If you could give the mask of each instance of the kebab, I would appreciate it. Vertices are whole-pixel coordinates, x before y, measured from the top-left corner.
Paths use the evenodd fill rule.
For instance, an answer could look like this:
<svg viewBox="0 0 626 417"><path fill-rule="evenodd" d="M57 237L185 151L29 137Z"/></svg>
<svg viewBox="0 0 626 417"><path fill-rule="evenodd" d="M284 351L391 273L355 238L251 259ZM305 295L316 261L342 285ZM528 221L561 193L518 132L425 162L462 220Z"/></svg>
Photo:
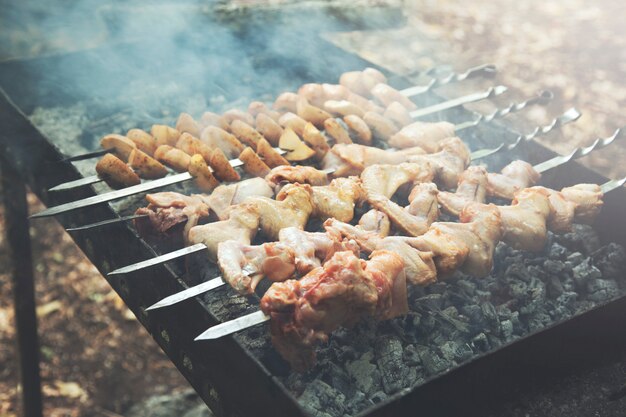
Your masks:
<svg viewBox="0 0 626 417"><path fill-rule="evenodd" d="M399 218L406 220L405 224L413 225L409 230L416 230L415 236L426 232L438 216L437 198L439 194L436 185L417 181L409 195L409 205L405 208L400 207L393 203L396 208L390 212L392 218L397 223ZM408 167L381 166L382 171L397 170L395 175L381 175L377 165L372 166L372 170L362 176L365 183L369 183L371 178L375 178L376 182L367 185L371 193L373 189L386 202L404 182L414 183L420 174L422 181L432 178L432 174L428 170L414 164ZM170 305L181 301L222 285L224 281L219 277L170 296L156 304L154 308ZM333 219L328 221L339 232L348 232L359 237L358 242L360 246L370 252L374 250L381 236L360 230L344 222ZM410 259L408 248L401 237L389 237L384 244L392 246L386 248L403 254L405 259ZM554 167L568 158L558 157L539 165L545 168ZM407 268L416 271L424 271L423 263L415 260L407 264ZM588 151L602 141L597 140L591 147L583 148L586 152L574 152L569 155L582 154L587 155ZM381 184L379 179L394 179L390 182ZM375 211L382 216L388 221L386 213ZM510 216L505 216L506 221L515 218ZM428 273L421 282L428 281ZM518 211L523 206L519 206L511 211ZM376 185L382 185L383 188L376 189ZM413 172L406 168L414 168ZM614 140L615 136L607 139ZM409 177L412 181L406 181ZM414 276L420 276L416 272ZM405 173L404 177L400 174Z"/></svg>
<svg viewBox="0 0 626 417"><path fill-rule="evenodd" d="M492 267L495 246L505 232L502 226L501 210L491 204L471 203L461 213L461 223L435 222L424 236L403 239L419 258L432 259L433 263L424 262L431 270L431 280L410 280L408 276L400 276L405 270L407 256L400 256L384 249L374 249L369 261L384 259L377 271L398 271L396 275L387 273L387 285L370 285L373 279L372 274L367 274L368 263L359 259L351 252L337 252L329 262L315 269L300 280L290 280L273 284L260 301L261 311L212 327L195 339L213 339L271 319L272 342L282 356L297 370L302 371L313 365L315 360L315 342L327 340L329 333L341 326L349 326L362 319L372 317L390 318L407 312L405 280L422 284L430 282L439 276L444 277L459 269L476 276L483 276L489 273ZM610 181L599 188L605 193L624 184L626 178L620 181ZM395 308L396 314L385 314L394 303L389 304L389 300L396 300ZM589 211L581 208L581 212L598 213L595 209ZM597 207L598 200L590 206ZM396 259L388 259L391 253Z"/></svg>
<svg viewBox="0 0 626 417"><path fill-rule="evenodd" d="M430 179L441 172L452 169L445 167L445 162L457 158L455 164L460 166L458 159L465 165L467 157L461 142L457 140L451 140L452 149L456 149L456 155L452 152L448 155L438 155L430 160L422 158L421 163L405 164L399 167L375 165L364 176L365 191L368 200L374 207L383 211L391 217L393 221L407 232L413 235L420 235L428 225L400 207L389 199L404 182L415 182L420 174L420 181L425 181ZM556 166L568 159L557 157L552 160L542 164L542 169L548 169ZM389 174L393 169L396 173L404 170L405 175L410 173L410 176L396 177L393 182L389 182ZM135 265L127 267L113 273L120 273L135 270ZM387 188L384 192L380 191L381 183ZM154 259L154 263L150 262L149 265L158 264L158 257ZM196 250L203 250L205 246L195 246ZM436 169L432 169L430 162L434 162ZM180 251L181 256L190 252ZM388 174L377 174L382 170ZM580 154L585 156L588 151ZM595 145L603 143L596 141ZM141 263L136 266L145 265L145 263ZM614 135L612 141L618 136ZM457 167L457 172L462 170ZM217 247L213 243L212 247ZM171 255L167 255L169 260Z"/></svg>

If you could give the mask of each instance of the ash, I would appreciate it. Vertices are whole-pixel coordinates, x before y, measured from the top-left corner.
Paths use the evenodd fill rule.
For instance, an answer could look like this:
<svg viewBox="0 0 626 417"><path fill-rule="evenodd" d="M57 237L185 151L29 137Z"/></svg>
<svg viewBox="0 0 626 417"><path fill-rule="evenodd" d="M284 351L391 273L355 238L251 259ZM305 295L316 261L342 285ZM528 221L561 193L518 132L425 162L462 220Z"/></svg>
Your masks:
<svg viewBox="0 0 626 417"><path fill-rule="evenodd" d="M626 283L621 273L626 263L626 254L623 247L613 243L602 246L592 227L576 225L572 233L564 235L550 235L548 244L542 253L534 254L516 250L502 243L496 247L494 271L487 278L478 279L458 273L445 281L425 287L409 287L409 315L388 321L362 323L351 329L340 329L332 334L328 343L318 349L318 364L305 374L293 373L272 348L266 326L258 326L237 335L238 340L258 357L298 399L302 406L315 416L325 417L356 414L400 391L413 388L465 362L546 327L567 319L623 295L626 291ZM229 291L220 291L206 297L218 317L229 319L257 310L253 300L235 296Z"/></svg>

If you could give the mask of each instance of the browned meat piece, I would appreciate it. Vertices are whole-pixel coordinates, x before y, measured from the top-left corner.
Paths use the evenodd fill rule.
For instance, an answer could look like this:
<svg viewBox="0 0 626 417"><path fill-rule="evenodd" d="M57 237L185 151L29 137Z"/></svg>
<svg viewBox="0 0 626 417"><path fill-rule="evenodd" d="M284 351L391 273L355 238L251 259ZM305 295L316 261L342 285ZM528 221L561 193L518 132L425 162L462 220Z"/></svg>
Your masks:
<svg viewBox="0 0 626 417"><path fill-rule="evenodd" d="M332 147L330 152L327 153L322 162L323 169L334 169L334 176L341 177L352 175L359 175L366 167L376 164L389 164L394 165L407 162L411 157L425 153L421 148L406 149L401 151L389 150L383 150L375 147L356 144L337 144Z"/></svg>
<svg viewBox="0 0 626 417"><path fill-rule="evenodd" d="M243 167L246 172L252 176L264 177L270 173L270 169L250 147L246 147L242 152L239 157L243 164Z"/></svg>
<svg viewBox="0 0 626 417"><path fill-rule="evenodd" d="M159 161L178 172L183 172L187 171L190 161L190 155L181 150L168 145L160 145L156 150L154 154L154 158Z"/></svg>
<svg viewBox="0 0 626 417"><path fill-rule="evenodd" d="M217 216L220 220L224 220L228 218L229 207L241 203L248 198L254 196L260 196L270 198L275 194L266 181L261 178L252 178L232 184L219 186L208 196L202 196L203 200Z"/></svg>
<svg viewBox="0 0 626 417"><path fill-rule="evenodd" d="M259 113L256 117L256 127L259 133L266 139L274 146L278 146L279 140L283 132L283 128L274 120L267 115L263 113Z"/></svg>
<svg viewBox="0 0 626 417"><path fill-rule="evenodd" d="M363 71L350 71L342 74L339 81L340 85L344 86L353 93L366 97L371 97L372 95L371 91L377 84L381 82L379 77L370 72L366 73Z"/></svg>
<svg viewBox="0 0 626 417"><path fill-rule="evenodd" d="M136 147L143 152L152 157L157 146L154 138L148 133L140 129L136 129L131 129L127 132L126 137L135 143Z"/></svg>
<svg viewBox="0 0 626 417"><path fill-rule="evenodd" d="M305 98L300 98L297 103L297 115L306 121L311 123L320 130L324 127L324 121L332 117L330 113L320 108L310 104L308 102Z"/></svg>
<svg viewBox="0 0 626 417"><path fill-rule="evenodd" d="M565 199L576 204L575 213L576 220L582 223L592 223L598 215L602 207L603 203L602 199L603 195L601 187L595 184L579 184L574 186L564 188L560 191Z"/></svg>
<svg viewBox="0 0 626 417"><path fill-rule="evenodd" d="M364 190L368 201L383 198L389 199L395 194L402 185L420 182L431 182L434 177L434 172L432 167L427 161L423 163L402 163L397 165L383 164L374 164L366 168L361 175Z"/></svg>
<svg viewBox="0 0 626 417"><path fill-rule="evenodd" d="M133 149L137 148L134 142L130 139L124 136L115 134L110 134L103 137L100 142L102 149L109 149L124 162L127 161L130 154Z"/></svg>
<svg viewBox="0 0 626 417"><path fill-rule="evenodd" d="M352 138L357 142L366 145L371 145L372 141L372 133L368 126L359 116L355 115L349 115L342 118L348 127Z"/></svg>
<svg viewBox="0 0 626 417"><path fill-rule="evenodd" d="M436 182L444 188L450 189L455 187L458 183L459 177L467 167L470 161L470 152L464 143L457 137L451 137L440 141L441 151L433 154L419 155L408 158L410 162L421 163L429 162L434 167Z"/></svg>
<svg viewBox="0 0 626 417"><path fill-rule="evenodd" d="M274 168L280 166L285 166L289 165L289 161L288 161L277 152L270 144L267 140L261 139L257 146L257 154L264 159L264 161L270 168Z"/></svg>
<svg viewBox="0 0 626 417"><path fill-rule="evenodd" d="M374 137L382 141L388 141L392 136L398 132L398 129L394 123L389 119L382 115L372 111L369 111L364 114L363 118L364 122L368 125Z"/></svg>
<svg viewBox="0 0 626 417"><path fill-rule="evenodd" d="M290 184L282 189L280 196L275 200L264 197L251 197L244 201L248 203L257 206L260 217L259 225L268 239L277 240L281 229L292 226L303 229L313 211L312 194L311 189L309 185L295 184Z"/></svg>
<svg viewBox="0 0 626 417"><path fill-rule="evenodd" d="M390 137L388 142L390 146L401 149L418 146L422 148L428 153L433 153L440 150L439 142L444 139L455 136L455 128L453 124L446 122L415 122L404 126L401 130Z"/></svg>
<svg viewBox="0 0 626 417"><path fill-rule="evenodd" d="M311 232L307 232L295 227L289 227L281 230L279 234L279 241L291 248L295 254L295 265L299 274L305 274L311 271L312 269L320 266L333 256L335 252L348 251L352 251L357 257L360 251L356 242L331 233Z"/></svg>
<svg viewBox="0 0 626 417"><path fill-rule="evenodd" d="M151 234L154 230L158 233L166 233L173 227L181 223L185 223L183 235L186 239L189 230L196 225L200 219L208 217L209 213L209 207L203 200L202 196L198 195L194 195L188 196L173 192L163 192L159 193L149 194L146 197L149 203L147 207L138 209L135 214L148 214L149 218L149 226L142 219L136 222L142 235Z"/></svg>
<svg viewBox="0 0 626 417"><path fill-rule="evenodd" d="M214 262L217 260L217 251L219 243L227 240L233 240L248 246L256 234L260 223L260 210L256 204L248 204L244 203L231 207L229 211L227 220L220 221L192 227L189 231L187 240L190 245L200 243L207 245L209 259Z"/></svg>
<svg viewBox="0 0 626 417"><path fill-rule="evenodd" d="M337 144L351 144L352 141L348 132L335 118L329 118L324 121L324 127L326 134L330 136Z"/></svg>
<svg viewBox="0 0 626 417"><path fill-rule="evenodd" d="M501 214L503 227L503 233L502 240L512 246L518 249L533 251L541 251L545 245L547 238L547 220L552 212L549 200L549 191L540 187L527 188L516 193L511 206L500 206L499 210Z"/></svg>
<svg viewBox="0 0 626 417"><path fill-rule="evenodd" d="M364 110L353 103L347 100L328 100L323 103L323 108L328 112L335 116L343 117L349 115L355 115L361 117L365 114Z"/></svg>
<svg viewBox="0 0 626 417"><path fill-rule="evenodd" d="M105 154L101 160L97 163L95 168L98 176L113 188L123 188L139 184L141 181L138 175L123 161L114 155L112 154Z"/></svg>
<svg viewBox="0 0 626 417"><path fill-rule="evenodd" d="M273 109L280 112L289 112L294 113L297 111L296 107L299 97L297 94L290 92L286 92L279 95L273 104Z"/></svg>
<svg viewBox="0 0 626 417"><path fill-rule="evenodd" d="M211 160L213 150L204 142L188 133L183 133L179 138L176 144L176 147L184 152L189 155L200 154L207 163Z"/></svg>
<svg viewBox="0 0 626 417"><path fill-rule="evenodd" d="M400 255L404 263L404 269L406 276L406 281L412 284L424 286L432 283L437 280L437 270L433 259L434 255L432 252L426 252L415 249L408 243L414 238L409 238L398 236L390 236L379 240L376 246L376 250L387 250Z"/></svg>
<svg viewBox="0 0 626 417"><path fill-rule="evenodd" d="M390 120L400 129L415 122L412 119L408 110L400 102L394 101L388 105L383 114L384 117Z"/></svg>
<svg viewBox="0 0 626 417"><path fill-rule="evenodd" d="M222 116L218 114L211 112L205 112L202 116L199 124L202 130L202 131L208 127L213 126L221 129L227 132L231 130L228 121ZM199 136L202 137L202 134Z"/></svg>
<svg viewBox="0 0 626 417"><path fill-rule="evenodd" d="M323 159L330 149L326 139L322 133L311 123L307 123L304 128L302 138L315 152L315 156L317 160Z"/></svg>
<svg viewBox="0 0 626 417"><path fill-rule="evenodd" d="M461 215L462 223L444 222L436 222L432 224L428 231L423 235L411 240L411 245L419 250L432 252L439 276L445 277L459 268L469 274L479 277L489 274L493 265L493 251L502 234L502 220L498 209L495 205L471 204L465 208Z"/></svg>
<svg viewBox="0 0 626 417"><path fill-rule="evenodd" d="M245 146L233 135L219 127L213 126L207 126L202 132L200 138L206 145L213 149L218 148L230 159L236 158L243 150Z"/></svg>
<svg viewBox="0 0 626 417"><path fill-rule="evenodd" d="M319 107L323 107L323 103L330 100L348 100L352 94L346 87L336 84L306 84L298 90L298 96L304 97L312 104Z"/></svg>
<svg viewBox="0 0 626 417"><path fill-rule="evenodd" d="M248 112L256 119L256 125L257 129L259 128L258 121L258 117L261 113L266 116L275 121L277 121L280 116L280 113L276 111L269 108L264 102L254 101L249 104L248 108Z"/></svg>
<svg viewBox="0 0 626 417"><path fill-rule="evenodd" d="M313 167L307 166L297 166L283 165L272 169L270 173L264 179L274 187L278 186L285 182L290 183L295 183L315 185L317 186L329 184L328 176L326 173Z"/></svg>
<svg viewBox="0 0 626 417"><path fill-rule="evenodd" d="M355 205L361 202L364 198L364 194L361 185L361 180L357 177L350 177L348 178L340 178L334 179L328 186L317 186L311 187L314 210L312 214L313 216L323 220L333 217L341 221L348 222L353 219Z"/></svg>
<svg viewBox="0 0 626 417"><path fill-rule="evenodd" d="M232 123L236 120L242 121L251 126L255 125L254 124L254 119L252 115L239 109L230 109L224 112L222 116L225 121L232 127Z"/></svg>
<svg viewBox="0 0 626 417"><path fill-rule="evenodd" d="M292 277L295 272L295 253L289 246L279 242L270 242L255 246L243 244L235 240L228 240L218 244L217 258L219 267L222 272L222 279L229 284L240 294L249 294L253 293L257 285L264 277L277 282L286 280Z"/></svg>
<svg viewBox="0 0 626 417"><path fill-rule="evenodd" d="M201 132L201 127L199 123L197 123L191 115L183 112L179 116L176 123L176 130L182 133L187 133L195 137L199 137Z"/></svg>
<svg viewBox="0 0 626 417"><path fill-rule="evenodd" d="M291 112L287 112L280 117L278 121L279 125L285 128L291 128L297 135L301 137L303 135L304 129L307 123L308 122L296 114Z"/></svg>
<svg viewBox="0 0 626 417"><path fill-rule="evenodd" d="M362 215L357 227L358 227L365 231L375 233L382 237L388 236L390 232L391 226L391 222L386 214L375 209L372 209Z"/></svg>
<svg viewBox="0 0 626 417"><path fill-rule="evenodd" d="M159 162L145 153L138 149L134 149L130 154L128 160L129 166L143 178L146 179L154 179L164 177L169 171Z"/></svg>
<svg viewBox="0 0 626 417"><path fill-rule="evenodd" d="M511 200L516 192L529 187L537 183L541 175L536 171L532 165L524 161L518 160L512 162L502 169L501 173L488 173L488 178L487 191L489 195L495 196Z"/></svg>
<svg viewBox="0 0 626 417"><path fill-rule="evenodd" d="M385 106L389 106L392 102L398 102L408 110L415 110L417 107L409 98L405 96L396 89L386 84L382 83L377 83L370 91L372 96Z"/></svg>
<svg viewBox="0 0 626 417"><path fill-rule="evenodd" d="M480 166L469 166L459 177L459 181L456 192L451 192L441 191L438 196L439 202L446 212L458 216L463 209L468 203L473 202L484 203L486 198L487 176L487 172L485 168Z"/></svg>
<svg viewBox="0 0 626 417"><path fill-rule="evenodd" d="M396 254L386 251L375 251L369 261L362 261L351 252L338 252L322 267L316 268L300 280L290 280L272 285L261 300L261 310L271 317L272 342L279 352L291 365L296 371L304 371L315 363L315 343L328 340L328 334L342 326L350 326L361 320L368 318L386 319L406 313L406 287L402 259Z"/></svg>
<svg viewBox="0 0 626 417"><path fill-rule="evenodd" d="M426 232L433 221L435 221L439 215L437 201L437 197L438 191L436 186L432 183L420 181L418 177L406 176L404 182L416 183L409 196L409 204L405 209L383 194L375 191L370 192L366 192L368 202L376 209L386 214L395 226L410 236L418 236ZM396 188L401 184L397 181L395 184ZM410 168L409 164L401 164ZM420 175L418 170L416 175ZM364 180L364 190L365 188L365 178ZM377 167L375 165L370 168Z"/></svg>
<svg viewBox="0 0 626 417"><path fill-rule="evenodd" d="M152 125L150 133L155 139L155 144L157 147L163 145L175 146L181 132L178 131L178 130L166 125L160 125L156 124Z"/></svg>
<svg viewBox="0 0 626 417"><path fill-rule="evenodd" d="M255 149L258 143L263 137L259 132L254 129L251 125L241 120L233 120L230 126L232 134L242 143Z"/></svg>

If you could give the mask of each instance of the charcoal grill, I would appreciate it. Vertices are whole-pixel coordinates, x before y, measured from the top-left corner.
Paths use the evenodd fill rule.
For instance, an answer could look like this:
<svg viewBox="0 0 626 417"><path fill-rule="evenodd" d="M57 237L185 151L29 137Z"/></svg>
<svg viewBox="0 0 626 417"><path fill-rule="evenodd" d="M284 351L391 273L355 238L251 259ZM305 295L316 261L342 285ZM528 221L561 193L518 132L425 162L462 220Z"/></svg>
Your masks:
<svg viewBox="0 0 626 417"><path fill-rule="evenodd" d="M155 98L180 106L180 97L191 96L201 90L203 97L224 96L226 101L235 103L238 98L264 98L307 82L333 82L341 72L373 65L300 30L296 36L309 40L306 45L319 61L311 64L294 45L287 43L281 54L259 52L260 38L251 36L261 25L246 28L238 27L229 37L238 52L225 54L219 45L208 45L199 38L185 43L178 52L184 57L204 57L206 62L219 58L221 65L203 67L200 75L184 65L171 65L178 57L159 55L151 43L138 42L111 45L91 50L39 58L0 62L0 152L5 183L24 181L46 205L51 206L97 194L92 188L76 189L66 193L47 193L56 184L81 178L85 174L71 164L59 162L68 148L52 133L39 131L28 118L40 106L67 109L85 102L90 104L85 114L92 120L102 121L94 129L82 131L78 148L95 149L98 134L108 132L118 116L130 108L139 119L167 119L167 115L155 115ZM626 333L617 331L626 325L626 297L622 297L576 317L550 327L481 356L409 390L405 390L362 412L362 416L443 415L480 415L496 404L514 400L516 393L537 385L550 383L569 371L593 364L593 358L613 357L626 349ZM155 301L195 283L194 279L182 274L178 265L162 265L128 276L114 276L107 279L155 340L205 401L219 415L229 416L250 415L309 415L266 366L232 336L209 343L193 343L193 337L218 321L199 297L166 310L147 313L144 309ZM107 233L94 230L72 234L73 239L103 275L112 270L157 255L157 251L138 236L133 228L124 223L108 226ZM621 220L621 208L626 207L626 190L620 188L606 196L604 209L595 227L603 241L626 245L626 227ZM98 205L56 217L66 229L127 214L133 204ZM604 183L606 179L576 163L569 163L544 175L543 184L555 188L581 182ZM499 122L481 126L465 137L473 148L498 145L502 141L511 141L518 135ZM137 57L161 57L151 62L151 82L137 85L146 69L135 65L107 65L110 59L121 55ZM535 163L555 155L547 149L532 142L517 148L516 157ZM152 92L153 96L136 100L130 93L151 85L165 86L182 78L187 88ZM437 116L455 122L470 120L474 115L463 109L456 109ZM216 37L231 29L232 22L212 22L213 26L205 30ZM499 159L490 161L490 169L500 169L512 156L503 154ZM422 104L431 104L440 99L430 92L420 98ZM410 86L407 79L389 74L397 87ZM93 79L110 80L105 84L93 84ZM131 114L129 123L138 124Z"/></svg>

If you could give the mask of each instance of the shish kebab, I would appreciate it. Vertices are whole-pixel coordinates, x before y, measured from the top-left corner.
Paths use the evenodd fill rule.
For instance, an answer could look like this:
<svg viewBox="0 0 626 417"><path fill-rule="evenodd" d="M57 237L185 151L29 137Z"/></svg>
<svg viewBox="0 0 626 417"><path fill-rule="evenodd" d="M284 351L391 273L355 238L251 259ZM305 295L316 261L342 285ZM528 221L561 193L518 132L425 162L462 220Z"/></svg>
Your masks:
<svg viewBox="0 0 626 417"><path fill-rule="evenodd" d="M373 161L376 162L399 163L407 159L398 159L405 151L394 152L388 155L394 157L391 159L387 157L388 151L383 150L360 145L347 145L343 152L338 153L343 157L348 157L352 151L352 157L349 157L345 162L351 166L356 165L361 166L362 169ZM564 117L554 120L550 125L545 127L536 129L532 134L519 137L517 143L522 138L527 140L540 134L548 132L556 127L557 125L567 123L568 119ZM76 229L80 230L95 226L112 223L118 221L123 221L136 218L139 216L131 216L129 217L115 219L81 227ZM483 150L475 152L471 156L483 157L502 148L501 146L491 150ZM594 144L594 147L607 145L611 142L607 140L600 143ZM375 151L375 155L367 157L367 151ZM570 155L563 158L574 157L574 152ZM575 119L577 112L572 113L576 113L569 120ZM334 149L341 145L335 145ZM569 111L565 114L573 112ZM410 152L410 148L406 150Z"/></svg>
<svg viewBox="0 0 626 417"><path fill-rule="evenodd" d="M416 86L400 91L396 90L391 87L382 87L384 101L388 101L397 95L404 97L411 97L428 92L434 88L461 81L481 75L485 75L492 76L496 71L495 65L486 64L471 68L462 73L453 73L441 78L434 78L424 86ZM362 71L353 71L342 75L340 79L340 84L347 88L351 86L359 91L365 90L367 95L371 96L367 86L371 89L378 83L387 84L386 77L379 71L372 68L367 68ZM106 149L66 158L61 161L76 161L104 155L108 151L112 151L115 149L102 146ZM228 132L229 123L219 120L219 115L207 112L203 118L203 122L209 123L213 121L215 125L225 127ZM263 103L253 102L249 108L249 112L254 116L261 112L271 116L271 114ZM179 119L176 127L188 123L189 116L183 113ZM138 140L142 134L131 129L129 136L137 137ZM545 91L542 95L544 101L549 100L553 97ZM388 99L385 95L386 90L388 91L387 95L392 94ZM156 127L163 133L164 127ZM342 98L348 98L344 92ZM363 100L356 100L362 104Z"/></svg>
<svg viewBox="0 0 626 417"><path fill-rule="evenodd" d="M123 160L128 160L130 152L129 148L137 147L143 161L154 156L160 155L166 158L180 148L178 138L181 133L189 133L201 139L204 145L222 148L226 156L236 157L233 151L240 152L244 149L242 143L255 146L262 133L274 146L283 128L291 127L302 137L303 127L307 121L311 122L318 128L325 128L328 134L338 142L351 141L347 131L326 111L308 103L308 98L289 93L294 95L294 100L279 105L281 110L288 110L284 115L265 108L251 107L248 113L233 109L221 116L212 113L201 125L186 113L181 113L175 129L164 125L153 125L150 134L139 129L130 129L126 137L119 135L106 135L101 142L102 147L118 155ZM363 119L358 114L347 114L343 118L350 131L355 130L365 144L370 144L373 130L378 135L389 135L397 131L398 127L411 122L411 116L403 106L396 106L384 115L374 114ZM506 91L504 86L496 86L483 93L476 93L419 110L420 117L475 101L492 98ZM108 155L103 165L99 163L96 167L98 174L52 187L49 191L61 191L91 184L106 180L106 170L97 168L106 167L113 163L121 170L121 162ZM530 104L544 103L551 98L551 94L544 92L537 97L522 103L509 106L505 112L493 112L487 120L521 109ZM152 168L149 174L143 177L152 179L165 176L167 172L157 161L151 162ZM127 186L139 184L139 177L128 168L125 177ZM477 125L482 121L482 117L469 126ZM177 164L173 164L174 170L181 171ZM150 144L150 135L154 138Z"/></svg>
<svg viewBox="0 0 626 417"><path fill-rule="evenodd" d="M433 213L423 213L420 217L416 211L419 205L430 207L436 207L436 201L433 201L433 196L439 196L441 202L441 195L450 193L441 192L433 194L433 188L426 185L415 185L409 197L409 206L406 208L398 208L402 212L401 219L409 218L411 222L417 225L418 231L424 231L437 216L433 216ZM482 197L477 201L484 202L484 197L489 183L487 174L482 167L471 167L460 176L458 191L465 190L458 198L477 195ZM216 278L199 284L167 297L152 305L147 309L156 309L174 304L202 293L221 286L227 283L232 283L232 279L218 277ZM538 178L534 175L530 176L522 171L517 170L517 178L513 175L491 174L492 182L496 182L497 189L502 190L506 190L506 196L500 191L499 196L513 198L513 196L508 193L512 193L528 186L532 186ZM581 156L588 155L595 147L598 143L604 143L609 144L619 136L620 130L610 137L602 140L598 139L590 146L583 148L579 148L569 154L570 159L558 156L542 163L536 165L539 171L544 172L548 169L553 168L569 160L575 155ZM468 187L463 185L464 179L472 170L479 170L484 173L484 180L482 186L482 190L474 194L471 190L467 190ZM207 247L197 243L193 248L187 248L164 255L169 260L174 259L177 252L182 255L200 250L204 250ZM137 264L112 272L129 272L140 268L142 264L147 266L148 263L154 265L157 258L143 263ZM364 171L365 181L374 178L374 184L364 184L363 188L368 189L377 188L377 183L376 176L369 175ZM397 181L390 187L385 187L386 197L394 194L401 184ZM395 224L398 220L394 215L399 211L395 211L390 213ZM513 167L522 161L515 161L508 166ZM279 240L286 236L282 230L279 236ZM389 219L384 212L377 212L382 215L389 221ZM370 168L377 171L378 167L375 165ZM401 229L407 229L406 225L402 225ZM291 244L292 247L296 246L292 239ZM301 232L300 235L307 235L307 232ZM289 232L290 236L297 232ZM375 190L373 194L379 194ZM536 175L541 173L535 171ZM556 202L555 197L551 197ZM528 166L534 170L534 167ZM466 197L464 202L468 201ZM366 193L367 200L367 191L363 191ZM165 259L160 260L162 263ZM490 192L491 195L495 194Z"/></svg>
<svg viewBox="0 0 626 417"><path fill-rule="evenodd" d="M111 272L113 274L127 273L169 260L195 252L208 249L206 244L199 243L192 246L176 251L145 261L140 262ZM601 143L609 144L611 142L618 136L616 134L607 140L603 141L596 141L593 146L577 150L571 153L570 156L578 155L580 156L588 154L595 146ZM551 160L539 165L546 169L557 166L567 160L562 157L556 157ZM386 187L386 192L392 194L401 184L396 181L395 182L390 192L389 187ZM367 188L375 188L377 185L373 185ZM212 257L215 257L215 250L214 248ZM394 213L391 213L395 220ZM207 227L207 226L200 226L200 228ZM375 164L372 168L376 168ZM465 168L462 166L461 170ZM531 183L527 185L533 185Z"/></svg>
<svg viewBox="0 0 626 417"><path fill-rule="evenodd" d="M49 208L30 216L32 218L52 216L69 211L97 204L114 200L138 193L145 192L154 189L193 179L194 177L188 173L181 173L145 183L95 196ZM505 147L506 150L516 146L523 141L529 141L542 134L547 134L552 130L566 123L576 120L581 114L574 109L570 109L560 117L555 119L550 125L539 128L529 134L521 135L511 144ZM491 154L503 148L501 145L494 149L478 151L472 155L475 158L481 158ZM389 152L376 148L372 148L379 152ZM362 145L351 144L352 149ZM331 152L338 146L336 145L331 150ZM365 146L363 149L370 148Z"/></svg>
<svg viewBox="0 0 626 417"><path fill-rule="evenodd" d="M460 215L462 223L434 222L424 236L403 239L424 267L422 274L414 277L412 282L406 274L406 253L401 255L384 249L374 249L367 261L361 260L352 251L338 252L322 266L316 268L299 280L294 279L273 283L260 301L260 311L212 327L198 336L195 340L215 339L269 320L273 345L295 370L304 371L315 363L315 343L327 340L330 333L342 326L350 326L367 317L383 320L406 314L408 310L406 282L423 285L460 269L477 276L488 274L491 269L496 244L502 237L502 209L492 204L471 203L464 208ZM611 181L598 188L597 197L624 184L625 178L620 181ZM591 209L580 211L596 214L600 199L586 202Z"/></svg>

